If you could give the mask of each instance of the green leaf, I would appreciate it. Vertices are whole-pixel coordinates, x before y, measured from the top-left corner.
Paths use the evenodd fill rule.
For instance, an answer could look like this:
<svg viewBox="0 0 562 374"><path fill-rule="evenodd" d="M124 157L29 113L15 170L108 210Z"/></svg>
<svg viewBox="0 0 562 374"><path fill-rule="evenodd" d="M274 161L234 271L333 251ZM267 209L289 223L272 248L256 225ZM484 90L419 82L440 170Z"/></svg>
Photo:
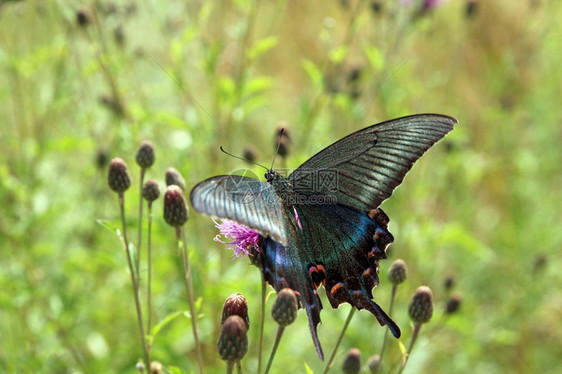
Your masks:
<svg viewBox="0 0 562 374"><path fill-rule="evenodd" d="M96 219L97 223L106 228L114 233L116 233L120 231L109 221L100 219Z"/></svg>
<svg viewBox="0 0 562 374"><path fill-rule="evenodd" d="M305 369L307 374L313 374L313 370L305 363L304 362Z"/></svg>
<svg viewBox="0 0 562 374"><path fill-rule="evenodd" d="M342 63L345 59L347 55L349 49L345 46L340 46L331 50L329 54L330 59L333 63L338 64Z"/></svg>
<svg viewBox="0 0 562 374"><path fill-rule="evenodd" d="M369 44L364 44L363 50L366 55L371 67L375 71L381 71L384 67L385 63L385 59L384 54L380 49L373 45Z"/></svg>
<svg viewBox="0 0 562 374"><path fill-rule="evenodd" d="M256 77L247 82L244 88L245 94L248 95L254 94L265 90L269 88L273 85L273 81L271 78L267 77Z"/></svg>
<svg viewBox="0 0 562 374"><path fill-rule="evenodd" d="M402 358L401 366L405 364L408 353L407 354L407 349L404 344L403 344L401 340L398 340L398 344L401 352Z"/></svg>
<svg viewBox="0 0 562 374"><path fill-rule="evenodd" d="M176 366L168 366L166 367L169 372L173 374L185 374L185 372L180 368Z"/></svg>
<svg viewBox="0 0 562 374"><path fill-rule="evenodd" d="M314 87L317 89L321 89L323 84L323 77L322 73L318 68L311 60L305 59L304 59L302 63L303 67L308 75L312 82Z"/></svg>
<svg viewBox="0 0 562 374"><path fill-rule="evenodd" d="M262 55L275 46L278 42L278 38L275 36L270 36L257 41L255 45L250 48L248 52L248 58L250 61L254 60Z"/></svg>
<svg viewBox="0 0 562 374"><path fill-rule="evenodd" d="M184 311L177 311L175 312L170 314L165 317L156 324L152 329L152 334L153 338L167 325L175 319L184 313Z"/></svg>

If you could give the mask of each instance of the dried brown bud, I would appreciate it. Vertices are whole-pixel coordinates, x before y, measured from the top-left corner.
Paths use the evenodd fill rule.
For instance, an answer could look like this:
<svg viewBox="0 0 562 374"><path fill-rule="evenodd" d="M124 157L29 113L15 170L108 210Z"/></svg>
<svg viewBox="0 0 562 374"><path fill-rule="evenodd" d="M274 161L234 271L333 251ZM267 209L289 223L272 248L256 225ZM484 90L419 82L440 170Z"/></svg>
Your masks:
<svg viewBox="0 0 562 374"><path fill-rule="evenodd" d="M427 323L431 319L433 312L433 299L432 292L430 288L426 286L419 286L416 291L409 306L409 314L412 321L416 324L420 324Z"/></svg>
<svg viewBox="0 0 562 374"><path fill-rule="evenodd" d="M167 186L175 185L180 187L182 191L186 191L186 184L184 179L181 175L175 168L171 167L167 170L165 177L166 182Z"/></svg>
<svg viewBox="0 0 562 374"><path fill-rule="evenodd" d="M217 347L218 352L222 360L227 361L240 361L247 352L248 348L247 328L243 319L236 315L229 316L224 322L218 342Z"/></svg>
<svg viewBox="0 0 562 374"><path fill-rule="evenodd" d="M361 354L358 348L353 348L348 351L346 356L342 365L342 371L346 374L358 374L361 369Z"/></svg>
<svg viewBox="0 0 562 374"><path fill-rule="evenodd" d="M158 183L153 179L151 179L146 182L145 183L143 187L142 194L143 198L148 201L151 202L155 200L159 197L160 193L160 189Z"/></svg>
<svg viewBox="0 0 562 374"><path fill-rule="evenodd" d="M397 260L393 262L388 272L388 278L391 283L395 285L401 284L406 280L407 276L407 267L405 262L401 259L397 259Z"/></svg>
<svg viewBox="0 0 562 374"><path fill-rule="evenodd" d="M284 327L289 325L296 319L298 306L297 305L297 299L295 293L291 288L285 288L280 290L278 294L274 304L272 308L272 314L273 318L279 325Z"/></svg>
<svg viewBox="0 0 562 374"><path fill-rule="evenodd" d="M108 182L109 186L114 192L121 193L125 192L130 186L131 182L131 178L126 164L124 160L120 158L114 158L110 163L108 169Z"/></svg>
<svg viewBox="0 0 562 374"><path fill-rule="evenodd" d="M223 325L225 321L229 316L236 315L240 317L244 320L247 329L249 330L250 324L248 314L248 306L246 298L240 293L236 293L229 296L224 303L221 321L221 325Z"/></svg>
<svg viewBox="0 0 562 374"><path fill-rule="evenodd" d="M154 164L155 160L155 154L153 145L150 141L146 140L141 143L141 144L137 152L136 157L136 162L142 169L146 169L150 167Z"/></svg>
<svg viewBox="0 0 562 374"><path fill-rule="evenodd" d="M164 200L164 218L166 222L170 225L175 227L179 227L185 224L188 219L188 210L186 201L182 191L179 187L175 185L170 185L167 189L165 193Z"/></svg>

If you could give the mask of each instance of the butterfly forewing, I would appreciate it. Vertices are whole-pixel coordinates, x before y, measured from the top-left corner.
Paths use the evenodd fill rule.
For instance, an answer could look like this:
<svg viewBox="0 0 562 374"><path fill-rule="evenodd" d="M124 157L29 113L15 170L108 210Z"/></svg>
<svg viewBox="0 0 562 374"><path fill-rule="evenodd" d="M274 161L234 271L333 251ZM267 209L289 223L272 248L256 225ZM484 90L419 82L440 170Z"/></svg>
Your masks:
<svg viewBox="0 0 562 374"><path fill-rule="evenodd" d="M456 120L447 116L431 114L422 114L397 119L377 124L354 133L342 139L321 151L300 166L289 178L296 193L308 196L312 195L329 197L334 202L364 210L375 209L391 195L393 191L401 182L414 163L418 159L435 143L452 130Z"/></svg>
<svg viewBox="0 0 562 374"><path fill-rule="evenodd" d="M270 184L254 179L241 176L227 175L210 178L197 184L191 192L190 198L194 209L205 214L235 221L247 226L266 236L270 236L275 240L286 245L287 242L282 214L283 210L273 188Z"/></svg>

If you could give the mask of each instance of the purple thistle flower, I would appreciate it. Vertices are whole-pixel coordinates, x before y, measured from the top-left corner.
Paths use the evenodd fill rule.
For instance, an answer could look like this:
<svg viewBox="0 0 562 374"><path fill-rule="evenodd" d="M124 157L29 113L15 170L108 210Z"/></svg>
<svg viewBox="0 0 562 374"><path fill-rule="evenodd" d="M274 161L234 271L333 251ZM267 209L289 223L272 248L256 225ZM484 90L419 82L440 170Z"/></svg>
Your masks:
<svg viewBox="0 0 562 374"><path fill-rule="evenodd" d="M425 10L430 10L436 8L441 3L445 1L443 0L424 0L423 2L422 9Z"/></svg>
<svg viewBox="0 0 562 374"><path fill-rule="evenodd" d="M253 245L256 251L259 251L258 240L259 242L259 234L255 231L245 226L233 221L223 219L220 224L214 220L215 225L221 233L215 237L214 240L221 243L227 244L228 248L234 251L234 256L238 257L247 255L251 255L250 250ZM225 239L221 239L222 235ZM231 238L230 242L227 238Z"/></svg>

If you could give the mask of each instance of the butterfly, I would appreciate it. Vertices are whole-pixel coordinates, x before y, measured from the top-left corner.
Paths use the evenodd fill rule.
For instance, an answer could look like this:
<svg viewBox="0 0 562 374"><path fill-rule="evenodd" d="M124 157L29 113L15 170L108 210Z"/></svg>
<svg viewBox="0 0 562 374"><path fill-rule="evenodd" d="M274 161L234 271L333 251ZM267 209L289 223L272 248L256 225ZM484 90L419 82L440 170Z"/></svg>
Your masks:
<svg viewBox="0 0 562 374"><path fill-rule="evenodd" d="M266 182L244 176L228 175L216 176L201 182L192 189L190 199L195 210L204 214L234 221L259 233L259 256L265 279L277 291L289 287L297 294L300 306L306 310L312 337L318 355L323 359L323 354L317 331L322 305L317 289L322 285L332 307L337 308L342 302L371 312L382 326L386 325L397 339L401 333L399 327L373 299L372 290L378 283L379 261L386 258L386 248L394 239L388 228L389 219L380 206L401 182L414 163L434 144L452 130L457 121L451 117L435 114L420 114L399 118L367 127L343 138L314 155L286 178L270 168L265 174Z"/></svg>

